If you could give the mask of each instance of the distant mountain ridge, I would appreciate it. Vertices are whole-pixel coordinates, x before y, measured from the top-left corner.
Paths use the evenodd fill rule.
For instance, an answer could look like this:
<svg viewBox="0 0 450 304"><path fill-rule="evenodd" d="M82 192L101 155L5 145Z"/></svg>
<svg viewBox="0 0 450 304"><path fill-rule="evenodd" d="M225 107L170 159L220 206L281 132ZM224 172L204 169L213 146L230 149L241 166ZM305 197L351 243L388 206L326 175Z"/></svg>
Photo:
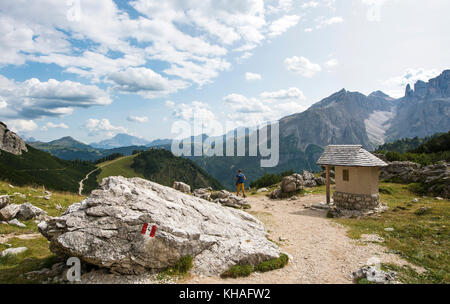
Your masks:
<svg viewBox="0 0 450 304"><path fill-rule="evenodd" d="M150 142L144 139L134 136L128 134L120 133L109 139L106 139L96 143L91 143L90 146L95 148L106 149L110 149L128 146L144 146L150 144Z"/></svg>
<svg viewBox="0 0 450 304"><path fill-rule="evenodd" d="M124 155L131 155L134 150L145 150L149 147L160 146L166 146L171 144L171 140L167 139L158 139L150 142L146 145L131 145L105 149L92 147L92 146L81 142L69 136L68 136L48 142L34 141L27 141L27 144L41 150L49 153L62 159L69 160L73 160L77 159L82 160L95 161L100 158L116 153L120 153Z"/></svg>
<svg viewBox="0 0 450 304"><path fill-rule="evenodd" d="M251 179L256 178L267 172L278 173L291 169L298 171L319 169L315 162L326 145L333 144L362 144L367 150L375 150L379 145L403 138L424 137L450 130L450 70L445 70L438 76L426 82L418 81L414 86L414 91L408 84L403 98L395 99L380 91L375 91L368 95L343 89L329 96L314 104L304 112L293 114L279 119L280 141L280 155L278 167L270 168L260 168L260 157L189 157L226 186L232 187L234 174L238 167L248 172L247 176ZM171 139L153 141L137 148L145 149L150 146L162 146L166 148L170 147ZM130 155L132 151L129 146L110 150L103 150L97 149L102 156L117 152L127 154L116 150L125 149Z"/></svg>

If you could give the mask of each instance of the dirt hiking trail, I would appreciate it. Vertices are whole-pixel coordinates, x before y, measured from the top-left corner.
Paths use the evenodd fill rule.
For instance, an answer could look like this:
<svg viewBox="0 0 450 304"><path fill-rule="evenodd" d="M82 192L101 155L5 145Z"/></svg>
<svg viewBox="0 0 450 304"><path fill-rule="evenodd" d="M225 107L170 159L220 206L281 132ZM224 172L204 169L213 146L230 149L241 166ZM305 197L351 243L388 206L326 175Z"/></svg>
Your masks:
<svg viewBox="0 0 450 304"><path fill-rule="evenodd" d="M375 243L364 243L359 240L353 240L346 235L347 229L341 225L334 222L326 217L326 211L322 210L305 209L304 205L316 204L325 200L325 195L309 195L293 200L272 200L262 195L247 197L252 209L246 210L264 222L266 229L270 232L269 237L279 245L283 252L287 253L291 259L285 268L264 273L254 273L248 277L233 279L223 279L219 277L208 277L194 275L180 283L247 283L252 284L267 283L271 284L290 283L352 283L351 273L367 263L370 258L377 258L383 263L391 263L399 265L408 265L413 266L395 254L387 253L387 248Z"/></svg>

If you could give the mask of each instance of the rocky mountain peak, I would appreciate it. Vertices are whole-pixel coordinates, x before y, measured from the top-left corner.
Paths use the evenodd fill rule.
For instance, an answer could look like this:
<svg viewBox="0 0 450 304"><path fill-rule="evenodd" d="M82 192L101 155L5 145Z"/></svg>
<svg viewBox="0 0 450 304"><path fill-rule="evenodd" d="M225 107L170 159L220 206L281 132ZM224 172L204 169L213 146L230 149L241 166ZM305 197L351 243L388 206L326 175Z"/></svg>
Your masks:
<svg viewBox="0 0 450 304"><path fill-rule="evenodd" d="M432 79L427 82L419 80L414 84L414 90L411 89L411 85L409 83L406 87L405 94L405 98L427 99L440 98L450 98L450 70L445 70L438 76Z"/></svg>
<svg viewBox="0 0 450 304"><path fill-rule="evenodd" d="M378 90L376 91L375 91L368 95L368 97L374 97L386 99L393 99L390 96L379 90Z"/></svg>
<svg viewBox="0 0 450 304"><path fill-rule="evenodd" d="M405 97L409 97L413 95L413 90L411 89L411 85L409 84L407 84L405 91Z"/></svg>
<svg viewBox="0 0 450 304"><path fill-rule="evenodd" d="M28 151L25 143L18 135L7 128L7 125L2 122L0 122L0 150L1 150L17 155L21 155L23 151L27 152Z"/></svg>

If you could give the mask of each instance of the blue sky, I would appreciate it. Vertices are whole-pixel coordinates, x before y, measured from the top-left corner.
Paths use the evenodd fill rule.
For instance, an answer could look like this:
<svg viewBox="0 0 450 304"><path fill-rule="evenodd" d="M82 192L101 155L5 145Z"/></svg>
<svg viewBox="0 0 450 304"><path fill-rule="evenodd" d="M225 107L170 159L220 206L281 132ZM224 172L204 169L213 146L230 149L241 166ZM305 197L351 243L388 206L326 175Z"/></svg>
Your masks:
<svg viewBox="0 0 450 304"><path fill-rule="evenodd" d="M322 0L308 1L286 0L226 0L108 1L61 1L55 0L31 1L3 0L0 6L0 120L22 135L46 141L69 135L88 144L121 133L127 133L148 139L173 137L171 126L175 120L191 120L194 114L206 121L228 122L233 126L250 126L305 110L310 105L343 88L368 94L379 89L395 97L401 96L407 83L429 79L450 67L450 42L448 38L450 2L445 0Z"/></svg>

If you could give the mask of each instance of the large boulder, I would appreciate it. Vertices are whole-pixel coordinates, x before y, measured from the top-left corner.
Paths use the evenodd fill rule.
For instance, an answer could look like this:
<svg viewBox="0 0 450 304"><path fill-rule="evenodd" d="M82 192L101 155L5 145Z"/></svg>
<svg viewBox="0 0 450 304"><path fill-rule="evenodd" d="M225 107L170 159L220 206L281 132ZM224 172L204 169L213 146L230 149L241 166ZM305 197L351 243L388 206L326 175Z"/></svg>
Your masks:
<svg viewBox="0 0 450 304"><path fill-rule="evenodd" d="M20 210L20 205L16 204L10 204L5 207L1 209L0 210L0 220L5 221L9 221L15 218L17 214Z"/></svg>
<svg viewBox="0 0 450 304"><path fill-rule="evenodd" d="M184 193L190 193L191 190L189 185L186 184L182 182L175 181L173 184L173 188Z"/></svg>
<svg viewBox="0 0 450 304"><path fill-rule="evenodd" d="M315 177L314 174L308 171L304 170L302 174L303 180L305 181L310 180L314 180Z"/></svg>
<svg viewBox="0 0 450 304"><path fill-rule="evenodd" d="M256 218L243 211L225 207L140 178L108 177L103 180L99 189L93 191L89 197L83 201L70 206L62 216L50 219L38 225L39 230L50 242L50 250L58 255L78 257L85 262L107 268L114 272L125 274L139 274L151 269L162 269L175 264L182 256L191 255L194 259L194 272L204 274L219 274L233 265L242 263L254 265L266 260L279 257L280 251L278 247L267 239L264 225ZM156 232L153 237L141 234L143 227L147 222L150 227L156 226Z"/></svg>
<svg viewBox="0 0 450 304"><path fill-rule="evenodd" d="M287 176L283 178L280 187L281 185L281 191L284 193L289 193L297 191L303 189L303 187L304 181L302 176L298 174L292 174L294 175Z"/></svg>
<svg viewBox="0 0 450 304"><path fill-rule="evenodd" d="M1 195L0 198L0 209L4 208L5 206L9 204L10 200L8 195Z"/></svg>
<svg viewBox="0 0 450 304"><path fill-rule="evenodd" d="M314 179L314 180L316 184L316 185L321 186L326 184L326 178L325 178L321 176L318 177Z"/></svg>
<svg viewBox="0 0 450 304"><path fill-rule="evenodd" d="M48 214L46 212L40 208L35 206L28 202L27 203L21 204L18 212L16 216L19 220L29 220L37 217L39 218Z"/></svg>
<svg viewBox="0 0 450 304"><path fill-rule="evenodd" d="M271 200L272 199L279 199L285 197L291 196L291 195L295 194L295 192L303 189L304 187L304 180L302 176L302 175L296 173L292 174L293 175L283 177L279 187L273 191L270 195Z"/></svg>

